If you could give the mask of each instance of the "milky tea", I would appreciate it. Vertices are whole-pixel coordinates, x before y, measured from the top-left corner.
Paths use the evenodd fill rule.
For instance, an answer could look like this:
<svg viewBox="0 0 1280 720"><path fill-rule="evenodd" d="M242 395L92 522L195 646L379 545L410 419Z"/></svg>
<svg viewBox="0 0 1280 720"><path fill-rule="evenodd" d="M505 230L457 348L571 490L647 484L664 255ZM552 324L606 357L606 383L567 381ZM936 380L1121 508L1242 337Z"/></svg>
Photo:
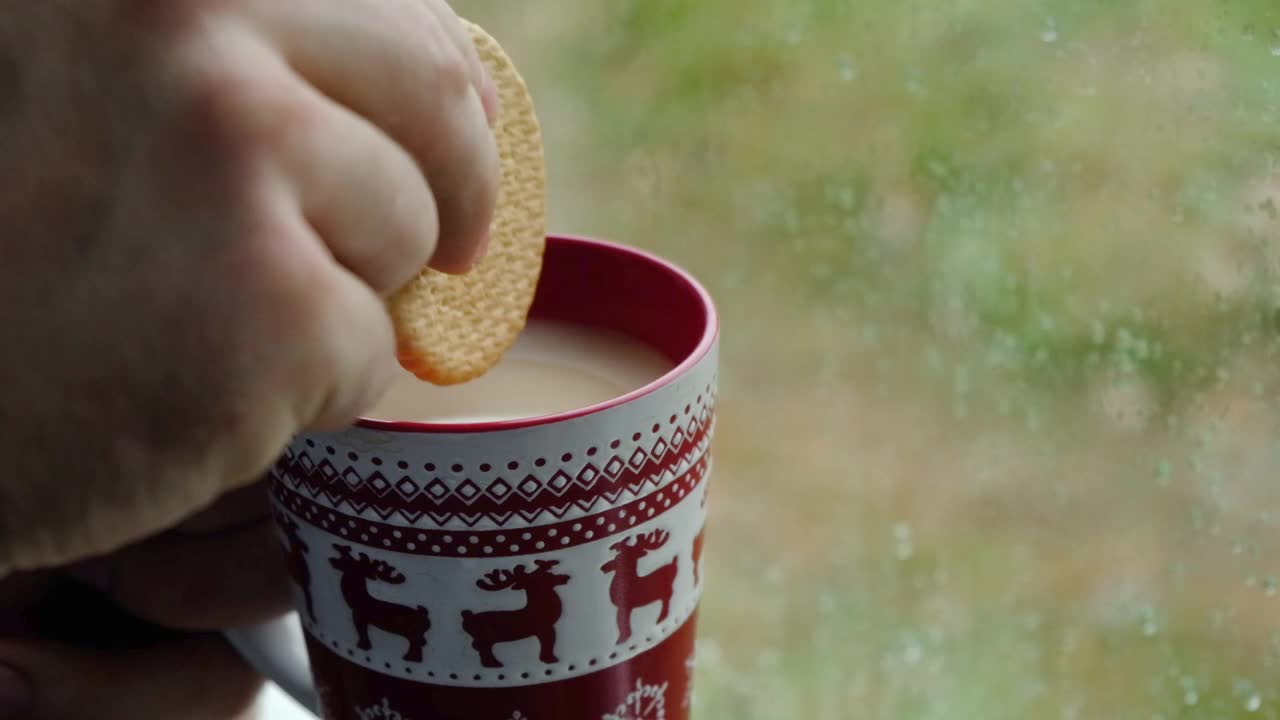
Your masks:
<svg viewBox="0 0 1280 720"><path fill-rule="evenodd" d="M719 323L710 297L695 279L664 260L624 246L590 239L551 236L528 326L502 360L485 375L459 386L433 386L402 370L365 419L340 430L299 433L272 469L273 510L305 641L306 668L274 633L241 645L258 650L267 675L334 720L690 720L698 605L704 583L703 558L717 389Z"/></svg>
<svg viewBox="0 0 1280 720"><path fill-rule="evenodd" d="M618 332L575 324L531 318L515 345L501 361L485 375L465 384L441 387L425 383L401 368L376 408L365 416L380 420L450 423L479 422L527 418L575 410L616 398L651 383L672 369L672 361L647 345Z"/></svg>

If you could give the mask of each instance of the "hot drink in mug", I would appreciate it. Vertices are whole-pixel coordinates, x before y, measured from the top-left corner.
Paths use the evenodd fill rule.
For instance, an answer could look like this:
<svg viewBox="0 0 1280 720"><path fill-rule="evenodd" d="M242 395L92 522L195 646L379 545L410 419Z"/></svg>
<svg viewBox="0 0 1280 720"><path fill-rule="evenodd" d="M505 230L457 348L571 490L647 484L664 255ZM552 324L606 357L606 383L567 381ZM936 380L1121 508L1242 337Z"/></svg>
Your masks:
<svg viewBox="0 0 1280 720"><path fill-rule="evenodd" d="M585 239L552 237L529 326L499 366L477 381L454 387L428 386L404 374L369 416L344 431L297 436L271 473L274 508L305 640L306 654L293 653L296 628L281 622L230 633L241 652L289 692L330 720L686 720L688 714L715 402L718 324L713 302L693 278L663 260L622 246Z"/></svg>

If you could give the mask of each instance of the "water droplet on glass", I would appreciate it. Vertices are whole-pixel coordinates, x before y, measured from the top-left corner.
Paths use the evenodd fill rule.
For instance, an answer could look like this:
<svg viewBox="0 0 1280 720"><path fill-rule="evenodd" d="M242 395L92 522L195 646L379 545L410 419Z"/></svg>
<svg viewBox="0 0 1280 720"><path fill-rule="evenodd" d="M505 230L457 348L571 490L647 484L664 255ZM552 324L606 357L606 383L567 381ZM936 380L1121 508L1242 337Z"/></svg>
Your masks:
<svg viewBox="0 0 1280 720"><path fill-rule="evenodd" d="M913 554L912 530L910 526L904 523L899 523L894 526L895 548L895 555L900 560L906 560L911 558Z"/></svg>
<svg viewBox="0 0 1280 720"><path fill-rule="evenodd" d="M857 67L850 58L841 58L839 66L839 77L842 82L850 82L856 79L858 74Z"/></svg>
<svg viewBox="0 0 1280 720"><path fill-rule="evenodd" d="M764 578L769 584L781 584L785 579L785 573L781 565L773 564L766 570Z"/></svg>
<svg viewBox="0 0 1280 720"><path fill-rule="evenodd" d="M1058 33L1055 20L1052 18L1048 18L1047 20L1045 29L1041 32L1040 37L1043 42L1048 43L1054 43L1058 38Z"/></svg>
<svg viewBox="0 0 1280 720"><path fill-rule="evenodd" d="M1096 344L1103 344L1107 337L1107 332L1106 328L1101 322L1094 320L1091 327L1091 339Z"/></svg>
<svg viewBox="0 0 1280 720"><path fill-rule="evenodd" d="M922 98L927 94L927 89L921 80L917 77L913 77L908 79L905 85L908 94L917 99Z"/></svg>
<svg viewBox="0 0 1280 720"><path fill-rule="evenodd" d="M917 665L923 657L923 650L919 644L913 642L904 647L903 660L907 665Z"/></svg>
<svg viewBox="0 0 1280 720"><path fill-rule="evenodd" d="M1152 637L1157 634L1159 629L1155 614L1155 610L1150 606L1146 606L1140 609L1140 614L1143 620L1141 628L1142 634L1147 637Z"/></svg>
<svg viewBox="0 0 1280 720"><path fill-rule="evenodd" d="M830 189L830 195L834 203L838 205L843 210L853 210L857 201L857 192L851 187L844 186Z"/></svg>
<svg viewBox="0 0 1280 720"><path fill-rule="evenodd" d="M1170 480L1171 474L1171 463L1166 459L1161 459L1156 465L1155 475L1157 483L1162 486L1166 486Z"/></svg>

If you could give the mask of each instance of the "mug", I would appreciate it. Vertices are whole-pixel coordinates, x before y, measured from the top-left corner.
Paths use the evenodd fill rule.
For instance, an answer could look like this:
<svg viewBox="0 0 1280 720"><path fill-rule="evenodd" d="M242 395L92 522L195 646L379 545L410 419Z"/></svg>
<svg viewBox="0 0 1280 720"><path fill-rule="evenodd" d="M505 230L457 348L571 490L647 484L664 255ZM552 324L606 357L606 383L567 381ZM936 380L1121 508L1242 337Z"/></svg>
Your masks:
<svg viewBox="0 0 1280 720"><path fill-rule="evenodd" d="M464 424L440 424L362 419L342 431L299 434L270 471L272 507L291 579L296 616L227 633L252 665L326 720L687 720L689 711L715 407L719 332L717 313L709 294L692 276L659 257L625 246L584 238L551 236L530 316L621 332L663 353L674 369L648 385L598 405L540 417Z"/></svg>

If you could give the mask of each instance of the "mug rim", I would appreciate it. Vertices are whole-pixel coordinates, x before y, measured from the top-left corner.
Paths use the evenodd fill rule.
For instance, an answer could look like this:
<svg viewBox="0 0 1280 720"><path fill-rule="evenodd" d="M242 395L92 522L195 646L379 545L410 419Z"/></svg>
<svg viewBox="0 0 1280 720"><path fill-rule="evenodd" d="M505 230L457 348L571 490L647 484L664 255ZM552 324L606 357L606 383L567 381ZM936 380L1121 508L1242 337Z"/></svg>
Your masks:
<svg viewBox="0 0 1280 720"><path fill-rule="evenodd" d="M692 290L706 320L696 347L671 369L658 378L641 387L605 401L565 411L516 419L473 422L449 423L378 419L361 416L354 423L354 427L390 432L428 434L471 434L522 429L555 424L591 415L625 405L668 386L701 363L711 351L719 336L719 316L710 292L691 274L673 262L651 252L616 242L591 237L563 234L547 234L547 243L591 247L647 263L672 276Z"/></svg>

